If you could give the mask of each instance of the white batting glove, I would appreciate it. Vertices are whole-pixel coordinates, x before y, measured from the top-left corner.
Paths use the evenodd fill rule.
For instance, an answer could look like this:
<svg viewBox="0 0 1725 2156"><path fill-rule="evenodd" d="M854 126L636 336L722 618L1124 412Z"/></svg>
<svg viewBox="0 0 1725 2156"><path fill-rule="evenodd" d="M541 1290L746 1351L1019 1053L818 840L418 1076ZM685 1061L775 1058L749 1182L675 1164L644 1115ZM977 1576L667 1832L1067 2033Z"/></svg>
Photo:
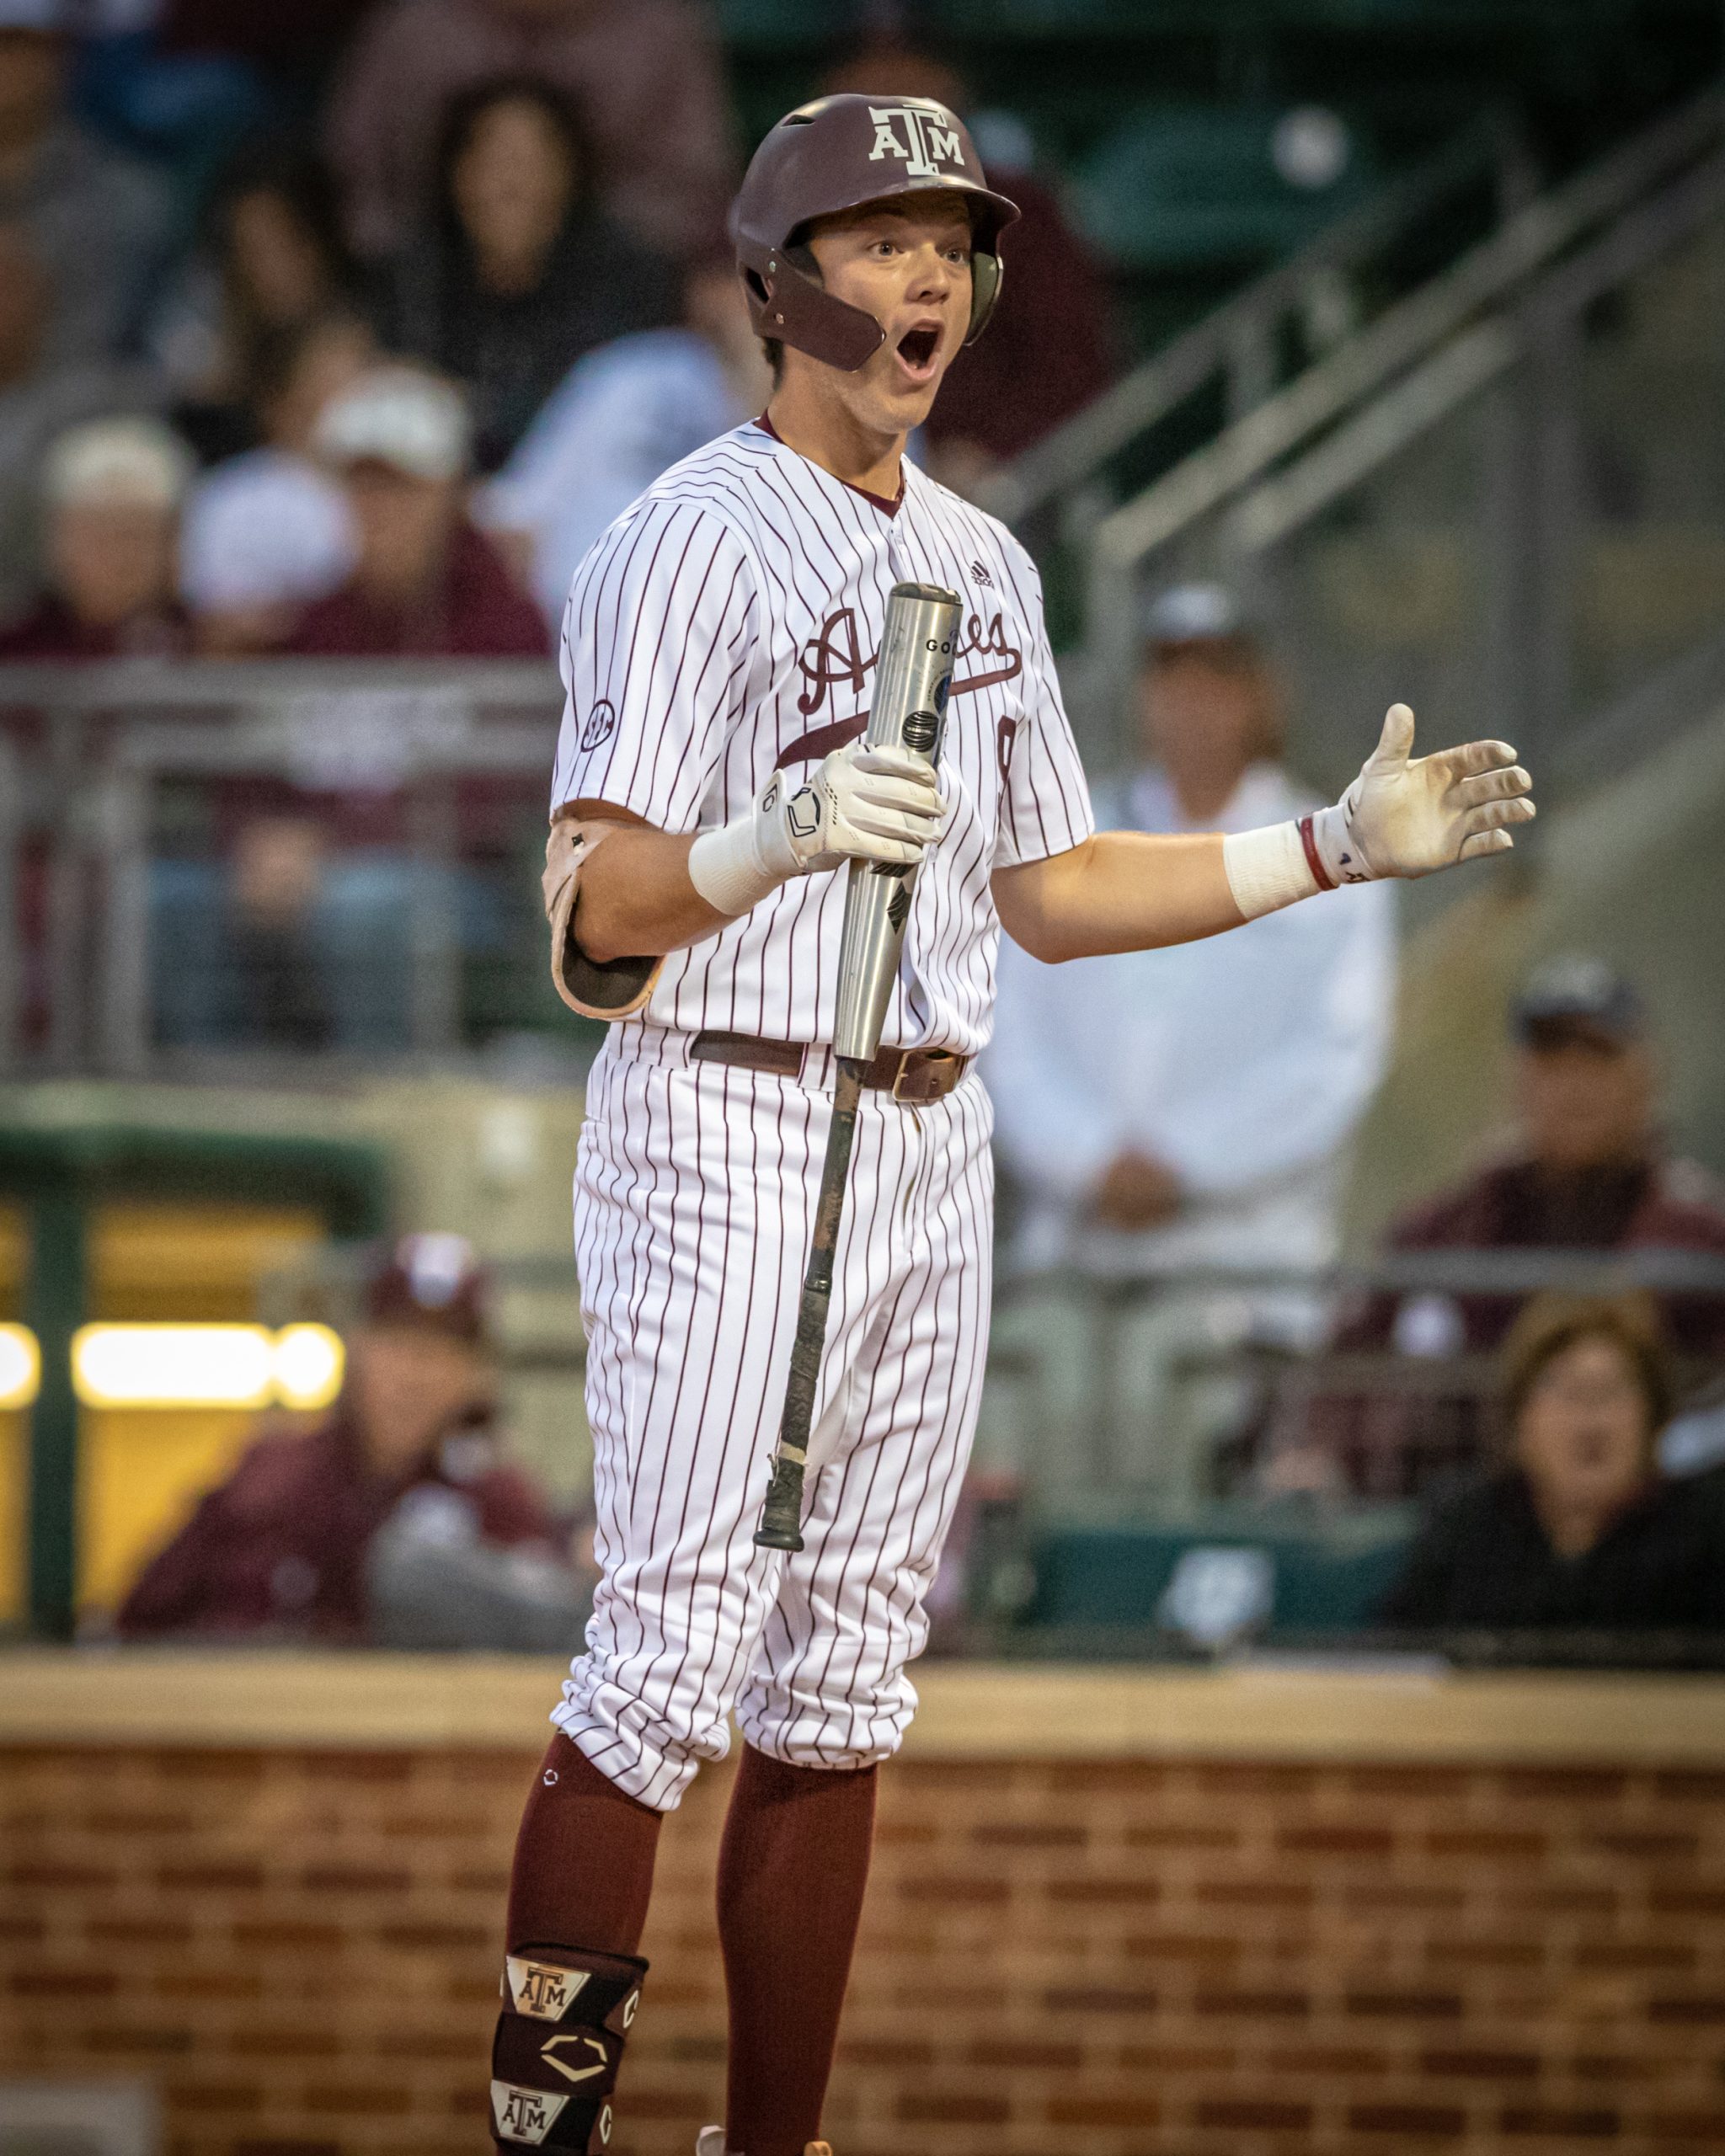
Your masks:
<svg viewBox="0 0 1725 2156"><path fill-rule="evenodd" d="M1412 757L1416 722L1409 707L1398 702L1387 712L1379 744L1338 804L1313 818L1314 838L1332 883L1351 883L1390 877L1417 878L1461 861L1510 850L1514 843L1509 826L1533 819L1532 782L1509 744L1495 739L1477 741L1423 758Z"/></svg>
<svg viewBox="0 0 1725 2156"><path fill-rule="evenodd" d="M1418 760L1412 757L1415 722L1411 708L1398 702L1387 712L1378 745L1339 803L1294 822L1226 837L1223 864L1236 901L1247 920L1338 886L1391 878L1417 878L1463 861L1509 851L1514 844L1510 827L1534 819L1530 779L1508 743L1484 739Z"/></svg>
<svg viewBox="0 0 1725 2156"><path fill-rule="evenodd" d="M722 914L741 915L788 879L857 859L913 866L938 835L946 805L934 771L924 760L900 749L868 747L857 741L830 754L805 782L793 787L783 771L774 772L751 808L718 830L700 834L691 850L687 870L696 890Z"/></svg>

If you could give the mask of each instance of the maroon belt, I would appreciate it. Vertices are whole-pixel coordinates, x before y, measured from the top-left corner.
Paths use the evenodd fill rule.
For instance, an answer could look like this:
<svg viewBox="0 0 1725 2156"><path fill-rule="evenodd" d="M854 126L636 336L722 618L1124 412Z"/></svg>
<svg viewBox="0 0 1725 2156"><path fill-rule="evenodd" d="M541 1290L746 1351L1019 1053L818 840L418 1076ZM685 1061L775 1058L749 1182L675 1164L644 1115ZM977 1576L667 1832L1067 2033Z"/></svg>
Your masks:
<svg viewBox="0 0 1725 2156"><path fill-rule="evenodd" d="M946 1049L882 1049L869 1067L863 1081L868 1088L889 1091L895 1099L910 1105L929 1105L948 1096L961 1081L974 1059ZM688 1049L691 1061L716 1062L793 1079L801 1079L809 1049L803 1043L774 1040L739 1033L703 1031L694 1037Z"/></svg>

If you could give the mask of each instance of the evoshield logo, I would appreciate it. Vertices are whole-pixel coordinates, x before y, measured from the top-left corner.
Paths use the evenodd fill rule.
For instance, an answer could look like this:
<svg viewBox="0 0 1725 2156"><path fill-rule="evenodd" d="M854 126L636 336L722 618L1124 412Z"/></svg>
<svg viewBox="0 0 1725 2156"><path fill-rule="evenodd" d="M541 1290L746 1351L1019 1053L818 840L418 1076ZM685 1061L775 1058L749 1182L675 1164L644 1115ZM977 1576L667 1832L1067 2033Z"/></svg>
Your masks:
<svg viewBox="0 0 1725 2156"><path fill-rule="evenodd" d="M889 154L903 161L911 177L934 179L943 177L941 163L964 167L964 152L956 127L939 107L908 104L897 107L869 107L869 114L877 131L869 159L875 162ZM902 129L904 139L895 131Z"/></svg>
<svg viewBox="0 0 1725 2156"><path fill-rule="evenodd" d="M541 2056L546 2064L573 2084L579 2084L606 2072L609 2061L606 2046L595 2037L581 2034L569 2034L553 2037L542 2047ZM568 2048L575 2059L590 2057L596 2063L574 2066L557 2054Z"/></svg>

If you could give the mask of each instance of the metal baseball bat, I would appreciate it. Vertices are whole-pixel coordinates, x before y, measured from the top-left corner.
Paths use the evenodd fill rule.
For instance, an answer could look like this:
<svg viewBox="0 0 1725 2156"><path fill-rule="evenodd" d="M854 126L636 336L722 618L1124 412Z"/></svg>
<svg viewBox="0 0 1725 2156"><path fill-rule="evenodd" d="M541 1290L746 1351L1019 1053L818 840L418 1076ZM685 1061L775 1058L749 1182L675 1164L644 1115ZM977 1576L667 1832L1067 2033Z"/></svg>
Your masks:
<svg viewBox="0 0 1725 2156"><path fill-rule="evenodd" d="M851 862L841 946L834 1048L836 1067L833 1107L777 1447L756 1545L793 1551L802 1549L801 1518L808 1449L831 1293L834 1260L862 1084L874 1059L899 963L916 867ZM951 590L915 584L899 584L889 596L866 740L870 746L898 746L937 765L963 601Z"/></svg>

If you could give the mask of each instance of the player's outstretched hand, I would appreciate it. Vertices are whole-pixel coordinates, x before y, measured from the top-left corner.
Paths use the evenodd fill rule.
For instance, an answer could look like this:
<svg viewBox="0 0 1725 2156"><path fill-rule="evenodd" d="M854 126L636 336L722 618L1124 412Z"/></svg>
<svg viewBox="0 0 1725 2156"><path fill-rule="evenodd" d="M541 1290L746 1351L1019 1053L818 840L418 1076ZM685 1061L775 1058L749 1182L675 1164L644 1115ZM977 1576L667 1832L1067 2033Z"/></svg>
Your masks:
<svg viewBox="0 0 1725 2156"><path fill-rule="evenodd" d="M1511 827L1533 819L1532 782L1509 744L1498 740L1480 740L1419 759L1413 756L1415 718L1408 706L1398 702L1389 708L1378 745L1336 808L1315 819L1322 857L1336 882L1365 881L1384 877L1417 878L1467 860L1512 849Z"/></svg>
<svg viewBox="0 0 1725 2156"><path fill-rule="evenodd" d="M946 805L934 770L922 759L900 749L868 746L857 741L830 754L804 785L784 795L782 775L775 775L781 798L769 805L770 786L761 803L766 826L761 851L769 862L782 861L787 875L831 868L852 857L896 864L914 864L938 835Z"/></svg>

